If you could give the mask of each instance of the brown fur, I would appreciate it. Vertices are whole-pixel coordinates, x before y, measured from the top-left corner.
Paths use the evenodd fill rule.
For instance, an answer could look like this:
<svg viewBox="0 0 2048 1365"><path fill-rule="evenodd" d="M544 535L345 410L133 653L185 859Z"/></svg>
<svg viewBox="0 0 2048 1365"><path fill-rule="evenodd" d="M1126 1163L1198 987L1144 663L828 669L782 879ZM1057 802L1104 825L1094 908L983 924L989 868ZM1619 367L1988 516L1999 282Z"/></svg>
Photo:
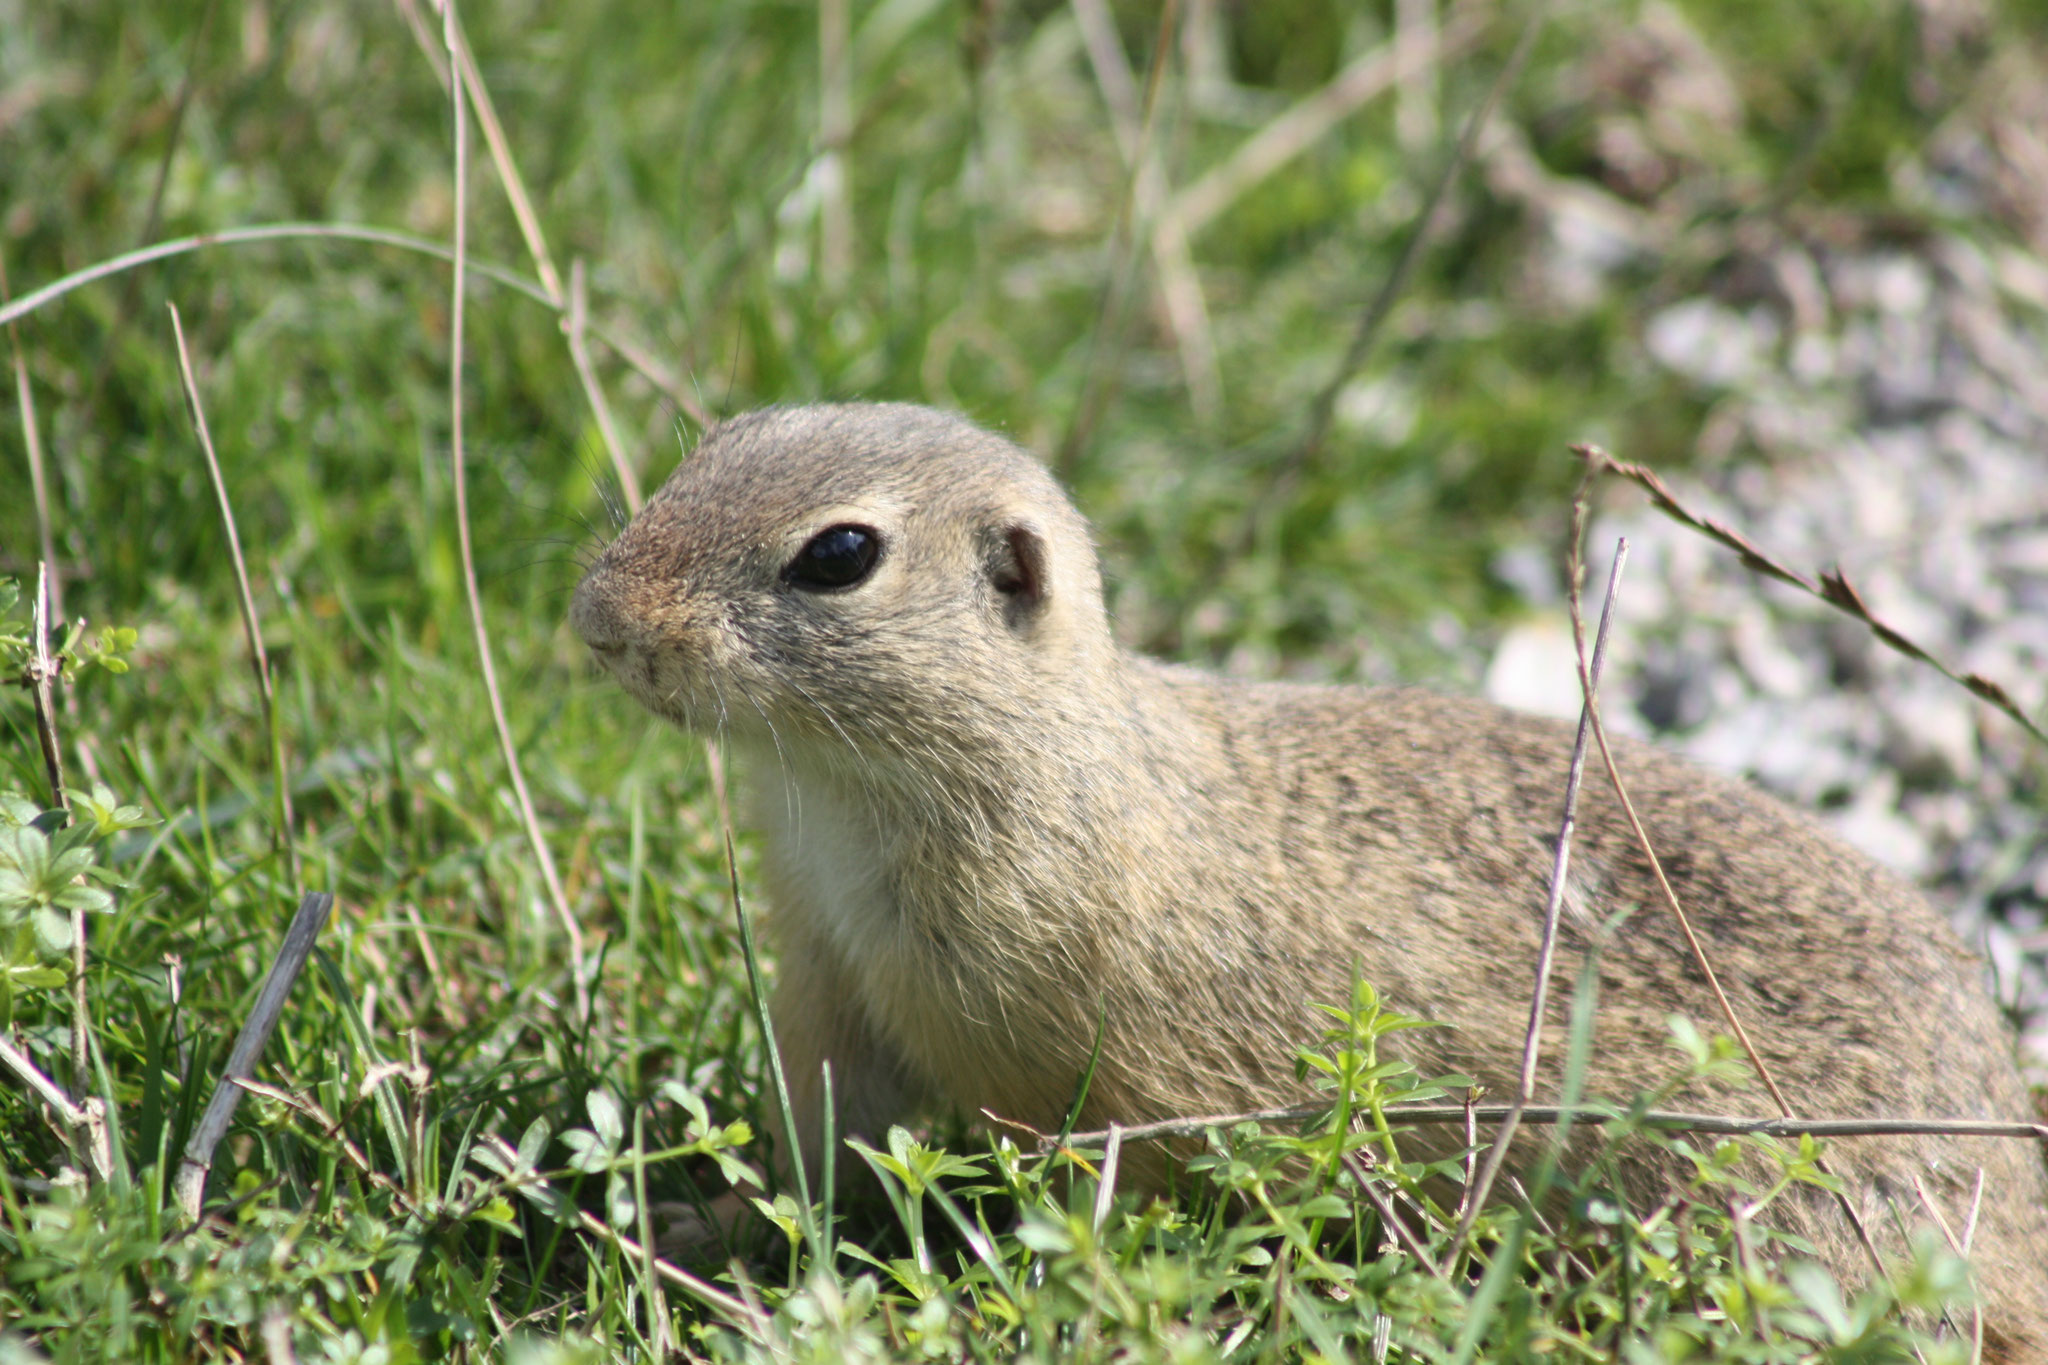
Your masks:
<svg viewBox="0 0 2048 1365"><path fill-rule="evenodd" d="M1033 458L962 420L916 407L853 405L761 411L718 426L594 566L576 593L573 624L634 697L683 728L725 736L748 765L781 977L772 1007L804 1135L817 1133L819 1062L832 1062L846 1130L870 1134L932 1102L1056 1127L1106 1010L1107 1029L1084 1127L1302 1099L1288 1058L1319 1027L1310 1002L1343 1000L1355 962L1397 1008L1449 1026L1400 1036L1424 1071L1464 1071L1506 1094L1517 1072L1570 734L1563 726L1427 693L1235 683L1128 655L1111 640L1087 526ZM1651 836L1737 1009L1787 1093L1809 1114L2020 1118L2032 1112L1977 964L1923 897L1772 799L1640 745L1619 757ZM1582 799L1559 977L1569 982L1596 926L1627 906L1635 912L1604 946L1591 1089L1622 1098L1671 1074L1665 1018L1678 1011L1712 1032L1721 1020L1603 781L1588 779ZM2048 1354L2048 1184L2036 1145L2004 1139L1842 1139L1830 1157L1890 1256L1901 1255L1890 1206L1918 1225L1917 1172L1958 1227L1978 1168L1987 1180L1974 1257L1996 1359ZM871 576L823 594L788 586L781 571L812 535L840 523L874 528L885 549ZM1780 1216L1853 1283L1869 1266L1831 1198L1790 1199ZM1723 1112L1772 1113L1754 1086L1679 1097ZM1545 1055L1558 1057L1566 1005L1558 1002Z"/></svg>

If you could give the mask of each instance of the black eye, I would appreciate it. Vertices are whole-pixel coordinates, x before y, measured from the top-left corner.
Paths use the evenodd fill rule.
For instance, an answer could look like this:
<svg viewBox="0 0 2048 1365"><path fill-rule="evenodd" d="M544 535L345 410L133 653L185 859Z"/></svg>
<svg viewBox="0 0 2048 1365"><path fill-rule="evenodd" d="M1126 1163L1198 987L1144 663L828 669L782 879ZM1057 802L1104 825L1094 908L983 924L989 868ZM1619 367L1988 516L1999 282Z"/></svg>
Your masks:
<svg viewBox="0 0 2048 1365"><path fill-rule="evenodd" d="M784 570L784 579L797 586L810 589L832 589L848 587L861 581L871 572L880 555L881 541L878 533L869 528L856 525L838 525L820 532L801 549Z"/></svg>

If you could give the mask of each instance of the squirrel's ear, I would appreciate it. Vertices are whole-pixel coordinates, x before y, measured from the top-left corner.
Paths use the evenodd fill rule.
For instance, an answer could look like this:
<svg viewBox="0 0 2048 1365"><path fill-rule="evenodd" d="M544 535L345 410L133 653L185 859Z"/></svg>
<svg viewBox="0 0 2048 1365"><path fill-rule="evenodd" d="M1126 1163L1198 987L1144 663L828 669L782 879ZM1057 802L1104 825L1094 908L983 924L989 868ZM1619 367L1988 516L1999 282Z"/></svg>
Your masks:
<svg viewBox="0 0 2048 1365"><path fill-rule="evenodd" d="M1025 522L1015 522L999 529L994 537L989 558L989 579L1001 600L1006 621L1013 630L1021 630L1039 615L1050 594L1049 550L1045 538L1035 526Z"/></svg>

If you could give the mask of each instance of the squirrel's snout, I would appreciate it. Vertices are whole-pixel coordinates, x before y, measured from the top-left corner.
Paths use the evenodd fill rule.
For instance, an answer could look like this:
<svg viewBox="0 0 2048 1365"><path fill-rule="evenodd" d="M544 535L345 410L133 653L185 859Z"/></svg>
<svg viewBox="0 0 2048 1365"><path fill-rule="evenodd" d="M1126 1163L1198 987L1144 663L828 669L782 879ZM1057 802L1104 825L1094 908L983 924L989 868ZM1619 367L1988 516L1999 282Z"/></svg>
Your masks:
<svg viewBox="0 0 2048 1365"><path fill-rule="evenodd" d="M600 567L586 574L575 591L569 615L571 627L587 646L602 658L614 657L626 647L628 634L607 590L609 586L605 572Z"/></svg>

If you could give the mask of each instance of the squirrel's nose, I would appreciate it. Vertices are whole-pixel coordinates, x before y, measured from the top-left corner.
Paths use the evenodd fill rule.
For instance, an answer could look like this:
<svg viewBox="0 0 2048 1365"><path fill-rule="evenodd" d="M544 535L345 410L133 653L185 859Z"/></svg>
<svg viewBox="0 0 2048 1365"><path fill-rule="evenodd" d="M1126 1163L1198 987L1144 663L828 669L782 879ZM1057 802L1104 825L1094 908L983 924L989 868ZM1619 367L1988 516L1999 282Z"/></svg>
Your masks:
<svg viewBox="0 0 2048 1365"><path fill-rule="evenodd" d="M571 627L587 646L602 658L611 658L622 652L626 645L626 632L611 599L609 575L601 566L586 574L575 591L569 615Z"/></svg>

